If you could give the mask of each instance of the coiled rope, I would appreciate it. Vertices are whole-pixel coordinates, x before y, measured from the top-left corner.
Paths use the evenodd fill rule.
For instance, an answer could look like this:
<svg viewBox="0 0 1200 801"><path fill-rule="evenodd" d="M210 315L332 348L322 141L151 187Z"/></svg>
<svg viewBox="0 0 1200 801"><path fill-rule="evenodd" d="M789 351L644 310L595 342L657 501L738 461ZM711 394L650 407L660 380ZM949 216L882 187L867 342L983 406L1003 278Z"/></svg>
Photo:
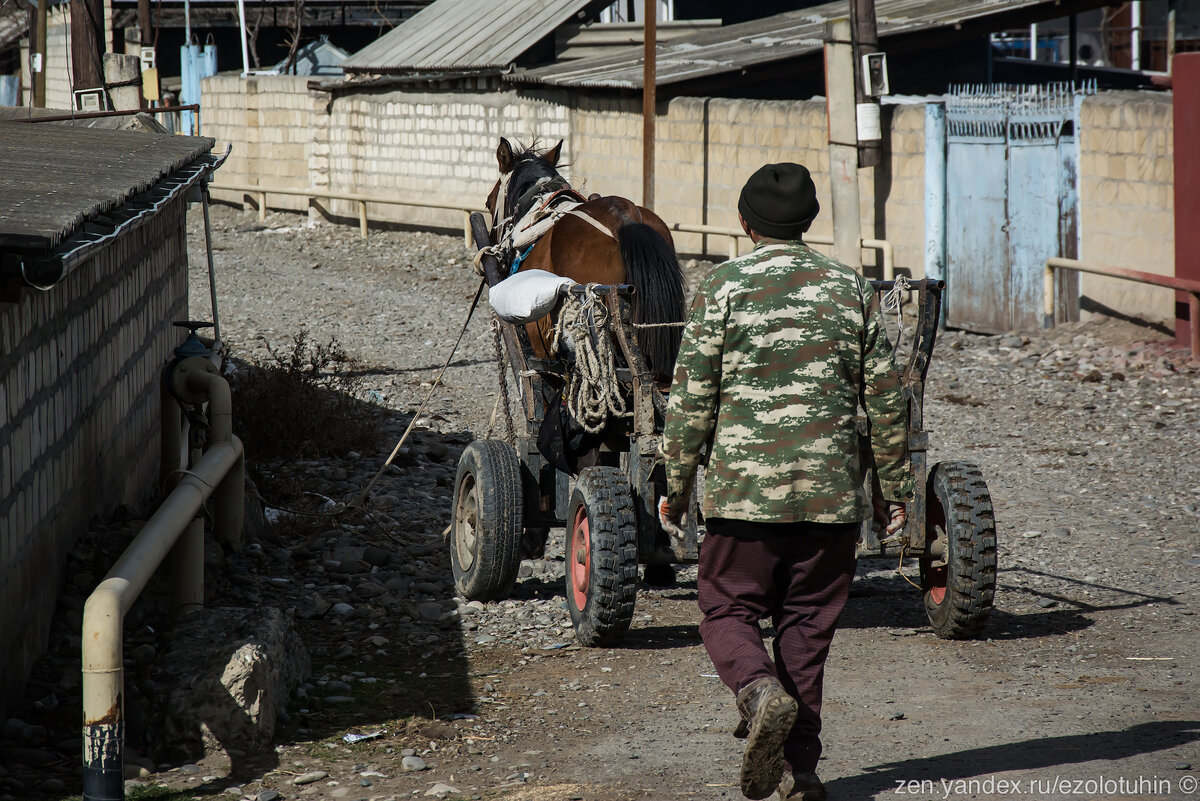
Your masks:
<svg viewBox="0 0 1200 801"><path fill-rule="evenodd" d="M616 374L616 365L609 328L611 316L607 306L595 291L596 284L589 284L580 296L568 293L560 309L551 349L557 353L568 336L575 348L575 371L565 391L568 411L590 433L600 433L609 416L626 416L627 408Z"/></svg>

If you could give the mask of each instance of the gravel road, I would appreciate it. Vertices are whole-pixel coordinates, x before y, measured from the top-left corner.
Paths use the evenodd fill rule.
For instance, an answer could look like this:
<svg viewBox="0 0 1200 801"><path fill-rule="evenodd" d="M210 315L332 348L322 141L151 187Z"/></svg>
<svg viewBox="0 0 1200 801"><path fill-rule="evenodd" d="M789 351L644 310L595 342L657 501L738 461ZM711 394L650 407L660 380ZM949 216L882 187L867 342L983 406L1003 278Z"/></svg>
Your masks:
<svg viewBox="0 0 1200 801"><path fill-rule="evenodd" d="M1200 769L1200 705L1196 691L1200 562L1200 370L1153 328L1097 318L1035 336L942 333L930 373L925 419L933 441L929 461L964 460L981 466L995 505L1000 551L996 607L980 640L946 641L933 636L918 595L891 561L863 559L826 671L825 756L819 769L833 799L1186 798ZM137 783L249 798L392 799L418 797L592 800L736 798L741 744L731 736L736 714L699 641L694 567L681 570L674 588L640 588L633 630L619 649L583 649L574 643L563 597L561 532L552 536L547 559L525 562L513 599L485 605L455 598L441 532L448 523L457 453L487 430L498 383L487 314L477 313L409 448L375 491L373 523L336 525L301 543L281 541L268 527L255 554L229 559L227 601L293 606L313 656L314 677L293 700L275 754L237 781L223 779L219 760L194 771L166 765ZM261 358L304 327L317 341L333 337L364 366L361 397L388 410L377 452L265 466L338 501L350 497L378 468L444 361L478 284L461 239L416 232L374 232L364 244L353 228L306 227L299 216L271 215L264 226L237 209L214 208L217 285L224 338L240 358ZM191 220L192 317L209 316L201 229ZM287 578L249 587L239 573ZM342 735L383 731L378 737L347 745ZM910 559L901 572L916 581L917 567ZM688 266L693 283L707 264Z"/></svg>

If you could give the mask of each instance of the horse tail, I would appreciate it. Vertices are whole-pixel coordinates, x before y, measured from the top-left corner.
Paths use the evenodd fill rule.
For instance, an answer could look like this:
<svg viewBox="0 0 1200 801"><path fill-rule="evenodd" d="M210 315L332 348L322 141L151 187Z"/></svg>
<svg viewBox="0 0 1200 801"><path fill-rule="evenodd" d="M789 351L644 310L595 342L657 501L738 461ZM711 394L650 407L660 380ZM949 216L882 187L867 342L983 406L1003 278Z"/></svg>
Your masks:
<svg viewBox="0 0 1200 801"><path fill-rule="evenodd" d="M626 272L626 280L636 288L632 306L633 322L648 324L682 322L686 318L685 281L677 256L671 244L648 224L627 221L617 229L618 244ZM682 335L682 326L665 326L637 329L635 338L653 373L659 380L668 380L672 377Z"/></svg>

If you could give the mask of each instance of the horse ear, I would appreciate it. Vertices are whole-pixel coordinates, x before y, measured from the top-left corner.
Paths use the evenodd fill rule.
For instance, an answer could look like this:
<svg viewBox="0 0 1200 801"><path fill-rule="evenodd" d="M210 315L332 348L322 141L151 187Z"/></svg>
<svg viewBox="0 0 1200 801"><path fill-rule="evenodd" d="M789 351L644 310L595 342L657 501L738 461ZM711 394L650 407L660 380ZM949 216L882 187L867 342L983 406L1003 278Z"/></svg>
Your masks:
<svg viewBox="0 0 1200 801"><path fill-rule="evenodd" d="M564 140L560 139L555 147L543 154L542 158L553 167L557 167L559 162L562 147Z"/></svg>
<svg viewBox="0 0 1200 801"><path fill-rule="evenodd" d="M515 162L513 151L511 146L507 139L501 137L499 145L497 149L497 157L500 173L505 174L509 172L513 169Z"/></svg>

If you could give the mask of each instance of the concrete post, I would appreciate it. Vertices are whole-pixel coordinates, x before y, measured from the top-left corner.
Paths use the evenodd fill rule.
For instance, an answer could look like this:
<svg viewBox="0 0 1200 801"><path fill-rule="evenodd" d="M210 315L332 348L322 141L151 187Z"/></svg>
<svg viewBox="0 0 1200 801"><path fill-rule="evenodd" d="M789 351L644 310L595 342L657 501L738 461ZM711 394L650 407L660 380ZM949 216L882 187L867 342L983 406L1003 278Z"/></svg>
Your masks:
<svg viewBox="0 0 1200 801"><path fill-rule="evenodd" d="M140 87L141 83L141 64L139 56L111 53L104 53L103 58L105 81L109 86L109 94L114 110L133 110L141 107Z"/></svg>
<svg viewBox="0 0 1200 801"><path fill-rule="evenodd" d="M946 111L944 103L927 103L925 107L925 179L924 202L925 237L925 278L932 280L946 280L946 162L947 150Z"/></svg>
<svg viewBox="0 0 1200 801"><path fill-rule="evenodd" d="M838 18L827 23L825 49L827 112L829 131L829 157L835 258L861 273L861 226L858 172L858 156L853 51L849 18Z"/></svg>

